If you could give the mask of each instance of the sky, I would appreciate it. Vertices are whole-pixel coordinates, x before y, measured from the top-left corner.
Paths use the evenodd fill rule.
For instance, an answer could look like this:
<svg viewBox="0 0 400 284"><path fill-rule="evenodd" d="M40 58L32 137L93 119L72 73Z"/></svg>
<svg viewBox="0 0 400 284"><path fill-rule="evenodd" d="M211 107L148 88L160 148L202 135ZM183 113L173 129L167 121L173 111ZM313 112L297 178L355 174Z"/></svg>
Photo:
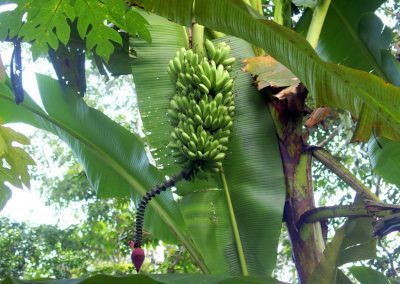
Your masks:
<svg viewBox="0 0 400 284"><path fill-rule="evenodd" d="M40 185L37 181L31 180L31 188L16 188L11 186L12 192L12 196L8 203L0 213L0 217L7 217L15 221L22 222L28 222L33 225L46 224L56 224L60 223L60 227L66 227L72 224L77 224L81 219L78 212L79 206L75 205L60 212L49 206L45 206L44 201L37 190ZM36 82L35 73L54 73L50 64L46 60L40 59L34 64L30 64L24 68L23 75L23 81L24 89L29 91L29 95L41 106L41 101ZM11 44L7 43L0 43L0 53L2 60L5 65L9 64L11 59L12 49ZM34 134L35 128L22 124L11 124L10 126L16 130L26 135ZM62 174L62 169L55 169L55 174ZM30 57L31 54L23 53L23 57ZM63 220L62 223L58 221Z"/></svg>

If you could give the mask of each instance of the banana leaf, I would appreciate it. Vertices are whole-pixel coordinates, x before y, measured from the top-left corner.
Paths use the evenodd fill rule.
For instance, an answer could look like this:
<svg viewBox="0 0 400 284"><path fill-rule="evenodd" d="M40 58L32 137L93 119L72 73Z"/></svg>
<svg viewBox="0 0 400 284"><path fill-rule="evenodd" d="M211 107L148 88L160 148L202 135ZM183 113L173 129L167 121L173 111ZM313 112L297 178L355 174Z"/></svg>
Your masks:
<svg viewBox="0 0 400 284"><path fill-rule="evenodd" d="M381 20L373 13L384 1L382 0L356 0L351 2L344 0L334 0L331 4L328 14L323 27L317 50L321 57L332 62L347 65L347 66L374 73L395 85L400 86L400 64L390 52L390 45L392 38L392 33L390 29L384 26ZM353 140L360 140L364 141L369 139L368 146L368 151L374 172L381 176L386 181L395 184L400 188L399 169L397 166L400 161L400 146L399 142L389 140L384 137L378 137L380 132L380 125L375 125L374 135L371 136L370 128L364 128L358 127ZM365 109L364 111L364 119L372 123L375 117L374 113Z"/></svg>
<svg viewBox="0 0 400 284"><path fill-rule="evenodd" d="M382 21L373 13L384 1L380 0L358 0L350 2L343 0L336 0L331 3L329 11L322 30L321 35L317 49L318 54L324 59L334 63L341 64L375 74L387 81L398 86L399 79L397 75L396 65L399 65L389 51L392 34L391 30L383 25ZM382 132L389 131L389 127L383 123L379 123L376 119L376 112L372 110L367 106L363 104L361 122L358 126L353 136L353 141L367 141L370 137L373 128L377 136ZM387 128L387 130L381 130L382 127Z"/></svg>
<svg viewBox="0 0 400 284"><path fill-rule="evenodd" d="M69 145L77 158L84 167L90 181L101 197L130 196L136 201L148 190L155 185L163 181L164 177L154 166L149 163L142 140L137 136L116 123L100 112L87 106L83 100L69 88L63 88L59 85L58 81L43 75L37 75L38 84L45 111L40 108L30 97L26 95L26 100L20 105L15 104L10 86L4 83L0 85L0 112L6 122L23 122L38 128L46 130L58 136ZM203 270L207 270L186 232L185 224L179 208L171 193L166 193L151 202L146 214L153 219L145 224L152 234L155 230L159 234L154 236L167 241L174 241L175 237L184 244Z"/></svg>
<svg viewBox="0 0 400 284"><path fill-rule="evenodd" d="M191 10L184 11L177 17L176 13L170 13L170 10L161 9L167 2L171 5L175 5L177 1L153 0L133 1L141 4L144 8L179 22L182 17L194 17L198 23L212 29L239 37L265 49L270 55L287 67L293 72L315 97L317 106L337 107L351 112L353 116L360 119L359 128L366 128L369 132L372 124L380 125L380 135L393 139L400 140L400 89L388 83L375 75L323 61L303 37L291 30L264 19L242 1L237 0L231 1L225 0L215 1L207 0L195 2L194 15ZM364 121L361 116L364 104L374 114L373 121ZM175 8L179 10L179 2Z"/></svg>
<svg viewBox="0 0 400 284"><path fill-rule="evenodd" d="M320 262L310 277L310 284L316 284L347 283L349 281L339 268L341 266L348 263L374 258L376 254L376 241L373 235L373 228L371 222L371 218L358 218L348 220L342 227L337 230L331 242L327 244Z"/></svg>
<svg viewBox="0 0 400 284"><path fill-rule="evenodd" d="M382 284L386 284L397 283L395 282L391 282L385 275L380 272L368 267L366 267L355 266L349 268L350 273L362 284L375 284L377 283Z"/></svg>
<svg viewBox="0 0 400 284"><path fill-rule="evenodd" d="M234 67L233 75L236 83L236 115L228 158L224 164L225 172L229 188L250 275L270 275L275 265L277 244L280 232L285 192L283 172L275 130L269 112L255 88L251 84L251 77L240 70L243 66L240 61L247 57L254 56L251 46L247 42L231 37L221 39L232 46L232 56L236 57L238 62ZM171 128L166 113L169 106L169 101L174 92L174 87L171 83L167 71L168 63L179 47L187 47L184 28L157 16L143 14L152 25L150 29L153 36L152 44L137 39L132 42L139 58L134 62L133 73L147 141L155 156L157 165L161 165L163 171L168 175L180 170L171 158L167 145L171 139L170 134ZM191 235L211 272L240 275L241 271L233 241L233 234L226 203L219 203L219 220L227 219L216 225L211 221L193 225L192 215L186 213L195 210L200 215L199 208L209 208L207 201L210 197L210 193L203 193L204 190L220 188L217 179L211 179L207 182L197 179L193 182L182 182L177 185L177 193L185 196L182 203L182 210ZM221 236L221 243L204 239L206 232ZM195 191L199 191L199 195L191 194Z"/></svg>
<svg viewBox="0 0 400 284"><path fill-rule="evenodd" d="M188 48L188 39L184 27L169 21L159 16L149 13L143 13L143 15L150 24L149 28L154 40L150 43L140 39L135 39L131 40L131 46L136 51L138 58L134 60L133 65L132 72L138 99L138 103L143 123L146 141L149 145L157 166L162 167L166 175L176 174L180 170L180 166L175 163L168 146L172 129L166 108L169 104L169 100L175 91L175 86L172 82L167 72L168 63L174 56L177 50L182 47Z"/></svg>
<svg viewBox="0 0 400 284"><path fill-rule="evenodd" d="M182 284L190 283L209 284L240 284L244 283L255 284L278 284L283 283L272 278L248 277L217 276L193 275L189 274L153 275L146 275L142 274L121 276L113 276L101 274L90 276L90 277L78 279L58 280L31 280L27 281L9 277L0 282L2 284L28 284L32 283L43 284L107 284L111 283L120 284Z"/></svg>
<svg viewBox="0 0 400 284"><path fill-rule="evenodd" d="M187 222L188 229L191 233L193 240L203 253L205 262L209 265L212 274L217 275L225 274L232 275L241 275L241 269L235 245L235 241L232 231L232 225L229 218L229 214L224 193L222 190L210 190L191 193L184 196L181 203L182 214Z"/></svg>
<svg viewBox="0 0 400 284"><path fill-rule="evenodd" d="M368 154L370 159L371 165L375 173L382 177L385 182L394 183L400 190L400 171L399 167L400 161L400 143L396 141L392 141L387 139L383 137L376 137L372 136L368 144Z"/></svg>
<svg viewBox="0 0 400 284"><path fill-rule="evenodd" d="M376 60L359 35L359 25L361 17L366 13L373 13L385 0L355 0L351 1L343 0L333 0L330 5L321 33L316 51L323 59L331 62L340 64L366 71L375 70L379 72L380 68L377 64ZM377 42L377 46L383 43ZM380 28L379 25L375 27Z"/></svg>

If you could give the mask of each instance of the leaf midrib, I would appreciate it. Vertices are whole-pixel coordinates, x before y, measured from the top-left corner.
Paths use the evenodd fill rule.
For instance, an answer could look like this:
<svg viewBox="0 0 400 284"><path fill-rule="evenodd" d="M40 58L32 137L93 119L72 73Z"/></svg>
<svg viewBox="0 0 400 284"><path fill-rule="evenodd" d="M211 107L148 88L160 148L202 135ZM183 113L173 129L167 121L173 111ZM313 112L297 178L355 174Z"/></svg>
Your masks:
<svg viewBox="0 0 400 284"><path fill-rule="evenodd" d="M130 175L129 172L107 153L87 139L83 137L78 133L61 122L59 122L46 114L35 109L25 104L21 104L20 106L30 111L43 119L47 120L65 131L73 137L84 144L95 153L98 157L109 165L122 177L133 187L137 189L143 195L147 192L140 182ZM176 234L177 238L181 240L203 272L207 273L208 269L205 265L198 251L180 230L175 229L180 227L177 224L161 206L158 201L154 200L150 204L150 205ZM0 93L0 98L10 101L14 103L12 99Z"/></svg>
<svg viewBox="0 0 400 284"><path fill-rule="evenodd" d="M348 31L348 33L355 42L357 42L362 54L364 55L368 62L373 67L373 71L379 76L386 79L387 81L387 77L384 71L379 64L378 64L368 48L366 47L364 43L359 36L355 32L351 25L349 23L346 18L341 11L337 8L336 4L332 2L331 6Z"/></svg>

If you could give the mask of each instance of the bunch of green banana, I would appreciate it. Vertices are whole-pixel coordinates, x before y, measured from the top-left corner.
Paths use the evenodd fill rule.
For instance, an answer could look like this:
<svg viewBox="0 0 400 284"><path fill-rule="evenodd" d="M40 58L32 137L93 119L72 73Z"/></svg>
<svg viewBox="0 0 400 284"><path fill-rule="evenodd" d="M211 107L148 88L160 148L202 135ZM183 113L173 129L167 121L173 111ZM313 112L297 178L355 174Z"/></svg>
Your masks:
<svg viewBox="0 0 400 284"><path fill-rule="evenodd" d="M199 171L205 174L209 172L218 172L222 165L222 161L226 156L228 141L232 128L235 109L233 94L233 82L228 71L235 61L234 57L229 57L230 47L224 43L220 43L215 46L211 41L206 40L205 45L207 52L207 57L201 58L191 50L187 50L183 48L176 52L176 56L169 62L168 71L171 78L176 85L176 94L172 96L168 112L172 125L175 127L171 134L173 139L170 145L177 162L184 164L192 163L196 165Z"/></svg>

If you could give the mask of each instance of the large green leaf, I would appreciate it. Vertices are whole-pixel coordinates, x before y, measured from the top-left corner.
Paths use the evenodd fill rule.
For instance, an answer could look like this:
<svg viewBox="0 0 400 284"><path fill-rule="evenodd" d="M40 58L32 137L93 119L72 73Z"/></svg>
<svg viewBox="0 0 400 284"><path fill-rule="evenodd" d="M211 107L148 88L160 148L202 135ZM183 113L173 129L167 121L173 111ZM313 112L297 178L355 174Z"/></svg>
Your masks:
<svg viewBox="0 0 400 284"><path fill-rule="evenodd" d="M162 168L165 175L173 175L181 170L180 165L176 163L171 154L170 148L167 146L171 138L170 133L172 129L169 118L166 114L170 99L175 91L175 86L171 81L167 71L167 67L170 59L173 58L178 49L183 47L188 48L188 40L185 28L154 14L144 12L143 15L150 24L149 29L153 36L153 41L149 43L143 40L135 39L131 41L131 45L138 54L138 58L134 60L132 71L135 84L139 107L144 126L145 138L151 150L157 166ZM196 180L196 183L181 182L177 185L177 192L180 194L206 188L215 187L215 182L211 181L209 182Z"/></svg>
<svg viewBox="0 0 400 284"><path fill-rule="evenodd" d="M326 62L320 59L313 49L302 36L273 22L264 19L242 1L236 0L232 1L224 0L216 1L204 0L195 2L194 15L196 21L210 28L242 38L254 44L263 48L272 56L287 67L301 80L311 93L315 95L317 105L342 108L351 112L355 118L360 118L363 103L375 113L375 123L382 126L380 130L382 135L391 139L400 139L400 89L371 74L351 69L344 66ZM175 5L177 1L153 0L141 0L146 8L146 3L151 3L152 11L162 14L178 21L184 16L191 16L191 10L181 11L186 14L176 17L176 13L168 13L160 8L167 2L171 5ZM360 127L369 127L371 122L360 120ZM178 4L175 9L181 9Z"/></svg>
<svg viewBox="0 0 400 284"><path fill-rule="evenodd" d="M238 60L233 69L236 87L236 114L228 158L224 164L225 172L229 188L249 271L254 275L269 275L275 266L276 252L280 231L285 193L283 171L273 124L267 109L257 91L251 84L251 77L239 70L244 66L239 62L247 57L254 56L251 45L243 41L230 37L221 39L231 44L232 54ZM168 37L177 37L178 42L182 27L176 28L174 24L159 20L164 27L154 26L152 44L135 41L135 45L139 58L133 70L146 132L150 132L149 139L150 145L157 154L158 162L164 165L170 171L177 171L178 167L168 165L171 161L166 146L170 140L170 127L166 114L169 104L169 100L174 91L174 86L170 83L166 68L169 60L173 57L176 51L176 44L164 37L169 30ZM186 213L185 219L196 243L211 271L228 274L240 275L241 271L232 239L232 228L227 219L222 227L215 228L212 222L204 222L200 228L189 225L193 222ZM218 185L214 179L207 182L197 180L193 183L186 183L186 188L190 185L191 189L182 189L182 185L178 185L178 193L187 193L199 189L217 188ZM206 247L202 238L205 230L224 235L224 242L220 244L211 242ZM187 200L195 200L191 194L185 202L184 213L201 208L209 207L208 203L202 204L192 201L190 206ZM222 203L220 208L221 212L227 212L227 203ZM207 195L201 198L202 202L211 195ZM155 23L150 16L148 22ZM182 47L187 43L182 42ZM252 208L251 212L246 208Z"/></svg>
<svg viewBox="0 0 400 284"><path fill-rule="evenodd" d="M353 1L349 6L349 1L341 0L335 0L331 4L321 35L317 51L323 58L331 62L341 64L376 74L387 81L395 84L400 80L397 76L395 71L398 64L389 51L392 34L389 28L383 28L383 23L373 12L384 1L380 0L369 0L365 1L359 0ZM366 141L370 138L372 129L378 134L384 132L390 132L391 127L377 117L376 112L364 104L361 113L360 122L353 137L353 141Z"/></svg>
<svg viewBox="0 0 400 284"><path fill-rule="evenodd" d="M130 3L140 4L138 5L142 7L147 11L154 12L168 19L174 19L176 22L189 27L192 23L193 17L192 19L193 0L174 0L164 1L160 0L156 1L140 0L134 0Z"/></svg>
<svg viewBox="0 0 400 284"><path fill-rule="evenodd" d="M389 284L391 283L387 277L383 274L380 272L368 267L359 267L356 266L349 268L350 273L362 284L378 284L376 283L383 284Z"/></svg>
<svg viewBox="0 0 400 284"><path fill-rule="evenodd" d="M179 48L183 47L187 48L188 41L185 29L181 26L156 15L146 13L144 15L151 25L149 28L153 36L154 40L150 43L137 39L131 41L131 45L137 52L138 58L134 60L132 71L137 94L139 107L147 140L157 164L165 168L167 174L175 174L179 171L180 167L174 160L167 145L170 139L170 133L172 129L169 119L166 113L171 96L175 93L175 84L172 83L167 72L167 67L170 60Z"/></svg>
<svg viewBox="0 0 400 284"><path fill-rule="evenodd" d="M145 40L151 41L151 36L146 28L147 23L135 10L128 7L124 1L120 0L107 0L102 1L90 0L61 1L56 0L14 0L1 3L2 4L17 4L14 10L2 12L0 16L0 39L13 38L19 38L32 44L32 51L34 59L48 51L49 47L55 50L59 47L60 42L66 46L70 39L71 28L70 23L76 22L78 31L81 38L85 39L86 47L88 51L95 49L97 54L107 61L114 50L113 42L122 45L121 36L114 27L115 26L129 33L134 36L138 35ZM109 25L108 25L111 21L114 25Z"/></svg>
<svg viewBox="0 0 400 284"><path fill-rule="evenodd" d="M0 111L6 122L23 122L51 132L57 135L70 146L75 155L84 167L90 181L102 197L127 196L137 199L152 187L164 180L163 175L153 166L149 162L141 139L113 121L100 112L87 106L79 96L67 88L61 88L57 81L43 75L37 75L41 96L46 112L39 108L28 96L23 104L17 105L13 102L13 97L9 86L0 83ZM187 235L184 222L180 211L172 197L171 193L165 193L150 203L147 215L153 218L151 222L144 222L151 232L158 231L156 237L166 240L174 240L175 235L187 248L202 268L206 270L196 250ZM150 212L154 210L156 214ZM172 236L170 228L173 232Z"/></svg>
<svg viewBox="0 0 400 284"><path fill-rule="evenodd" d="M350 2L345 0L335 0L332 3L323 28L317 50L322 57L332 62L339 63L366 71L371 71L388 81L396 85L400 85L400 64L389 51L392 35L390 29L384 27L382 21L372 12L384 1L380 0L358 0ZM400 146L399 142L391 141L382 137L378 138L374 136L370 137L370 127L358 127L355 137L356 140L363 140L370 139L368 145L368 149L371 162L373 168L376 173L383 177L386 181L400 185L398 164L400 160ZM373 123L376 115L365 108L363 111L364 120ZM375 125L378 129L375 134L379 136L379 132L380 125Z"/></svg>
<svg viewBox="0 0 400 284"><path fill-rule="evenodd" d="M279 284L280 282L271 278L249 277L216 276L212 276L184 274L158 275L146 275L142 274L122 276L113 276L100 274L86 278L79 279L57 280L27 281L14 278L7 278L0 282L2 284L27 284L31 283L44 284L108 284L110 283L121 284L185 284L190 283L207 284L240 284L244 283L253 284Z"/></svg>
<svg viewBox="0 0 400 284"><path fill-rule="evenodd" d="M187 225L194 241L201 250L204 256L205 262L209 265L211 274L216 274L241 275L241 269L234 241L231 222L230 222L228 209L226 205L226 200L224 192L220 190L209 190L188 194L183 197L181 204L182 213L185 219L190 221Z"/></svg>
<svg viewBox="0 0 400 284"><path fill-rule="evenodd" d="M376 242L373 236L373 230L370 218L359 218L357 219L350 219L342 227L337 230L333 239L325 248L323 257L311 276L310 283L314 284L327 284L336 283L340 284L348 280L347 279L338 268L342 265L348 263L367 259L374 258L376 253Z"/></svg>
<svg viewBox="0 0 400 284"><path fill-rule="evenodd" d="M371 164L373 169L375 173L384 178L385 181L397 185L398 188L400 188L400 171L399 167L400 161L400 142L391 141L382 137L381 138L371 137L371 138L368 144L368 152L370 159Z"/></svg>
<svg viewBox="0 0 400 284"><path fill-rule="evenodd" d="M330 5L321 33L317 48L317 53L324 59L331 62L340 64L366 71L374 70L378 71L380 68L372 54L360 37L358 32L360 19L362 15L368 12L374 12L385 0L354 0L350 1L344 0L333 0ZM313 16L308 14L308 17ZM382 44L378 42L377 44Z"/></svg>
<svg viewBox="0 0 400 284"><path fill-rule="evenodd" d="M224 166L228 183L232 196L233 207L237 209L236 216L250 272L255 275L269 275L275 266L276 249L280 232L285 191L283 173L277 141L271 118L259 95L251 84L251 77L239 70L244 66L238 62L247 57L254 56L251 46L243 41L230 37L221 39L231 44L233 56L237 57L238 61L234 68L235 83L237 87L235 128L231 139L230 152ZM153 150L157 164L163 165L165 173L170 174L178 171L179 167L174 164L167 145L170 140L171 127L166 114L171 96L175 89L169 78L167 71L168 63L179 47L186 47L187 43L184 28L152 14L144 16L152 25L153 43L136 40L132 44L139 56L132 67L140 108L149 145ZM184 214L191 234L211 272L239 275L241 272L234 246L232 246L232 228L227 219L222 227L215 227L211 221L195 227L191 225L193 221L188 215ZM218 188L217 180L203 181L197 180L193 183L179 183L177 193L186 194L201 189ZM184 212L209 207L209 203L204 204L193 201L189 204L187 200L198 198L203 202L211 194L199 195L190 194L184 203ZM206 232L213 232L225 236L222 244L210 242L206 247L202 238ZM227 212L227 203L219 203L221 212ZM231 254L235 257L227 257L226 249L230 245ZM225 218L230 216L221 213ZM253 208L251 212L245 208Z"/></svg>
<svg viewBox="0 0 400 284"><path fill-rule="evenodd" d="M252 78L241 70L243 66L243 59L254 56L252 46L244 41L231 37L224 39L232 47L232 54L237 60L233 68L233 75L235 79L235 102L236 110L234 126L228 148L230 153L223 166L241 239L250 274L257 275L270 275L275 266L277 246L280 233L285 195L285 184L283 170L276 133L272 118L263 100L252 83Z"/></svg>

